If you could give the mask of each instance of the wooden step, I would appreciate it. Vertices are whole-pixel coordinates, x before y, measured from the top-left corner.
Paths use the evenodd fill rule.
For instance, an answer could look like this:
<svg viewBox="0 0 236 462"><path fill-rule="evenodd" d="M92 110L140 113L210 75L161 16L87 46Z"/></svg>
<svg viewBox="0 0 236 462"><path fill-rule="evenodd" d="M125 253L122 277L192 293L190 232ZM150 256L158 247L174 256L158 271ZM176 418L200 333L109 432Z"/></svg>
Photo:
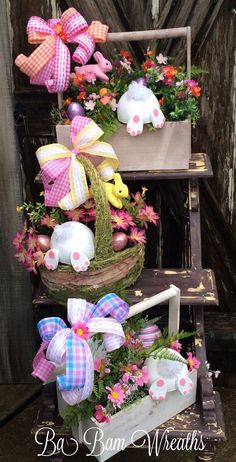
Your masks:
<svg viewBox="0 0 236 462"><path fill-rule="evenodd" d="M207 269L194 270L188 269L144 269L141 275L135 284L135 285L128 289L128 295L131 302L136 303L144 299L169 288L170 284L173 284L181 290L181 305L218 305L218 298L214 274L213 270Z"/></svg>
<svg viewBox="0 0 236 462"><path fill-rule="evenodd" d="M207 269L199 269L195 270L189 269L144 269L136 284L127 290L129 299L132 304L137 303L168 288L171 283L181 289L181 305L205 305L214 306L218 305L218 298L214 274L213 270ZM49 305L56 304L44 293L42 286L40 286L34 298L33 303L35 305Z"/></svg>

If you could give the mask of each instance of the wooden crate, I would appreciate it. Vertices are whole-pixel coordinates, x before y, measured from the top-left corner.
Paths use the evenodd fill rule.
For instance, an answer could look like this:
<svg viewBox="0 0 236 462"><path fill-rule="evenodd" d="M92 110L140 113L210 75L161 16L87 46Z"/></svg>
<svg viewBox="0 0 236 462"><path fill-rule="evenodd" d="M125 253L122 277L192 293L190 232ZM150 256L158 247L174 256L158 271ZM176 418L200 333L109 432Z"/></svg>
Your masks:
<svg viewBox="0 0 236 462"><path fill-rule="evenodd" d="M104 462L108 459L139 439L143 437L152 430L165 422L194 403L196 401L197 373L195 369L190 375L193 382L193 388L190 394L186 396L182 396L178 391L169 392L166 397L165 401L154 401L148 396L143 398L112 416L110 423L100 423L93 417L80 423L79 427L72 427L72 433L76 440L81 444L85 444L92 455L94 455L99 462ZM62 400L60 392L58 395L58 402L59 414L64 408L65 404Z"/></svg>
<svg viewBox="0 0 236 462"><path fill-rule="evenodd" d="M111 144L119 160L119 171L167 170L181 169L189 169L189 162L191 155L191 120L187 120L175 122L166 122L163 128L150 131L145 125L142 135L131 137L126 130L126 125L122 125L118 131L106 140ZM56 125L57 142L64 145L72 150L72 144L70 138L70 125Z"/></svg>
<svg viewBox="0 0 236 462"><path fill-rule="evenodd" d="M71 429L74 436L80 444L85 444L99 462L105 461L128 446L191 405L196 401L197 379L197 371L193 370L189 375L193 382L193 387L191 392L187 395L182 395L176 390L167 393L165 400L159 402L152 400L149 395L143 398L112 416L110 422L106 423L99 423L93 417L87 420L80 422L79 426ZM172 284L170 288L162 292L140 302L130 307L129 318L163 302L169 301L169 310L168 331L173 333L179 330L180 306L180 290ZM57 388L58 406L59 414L62 415L66 404L61 395L60 391Z"/></svg>

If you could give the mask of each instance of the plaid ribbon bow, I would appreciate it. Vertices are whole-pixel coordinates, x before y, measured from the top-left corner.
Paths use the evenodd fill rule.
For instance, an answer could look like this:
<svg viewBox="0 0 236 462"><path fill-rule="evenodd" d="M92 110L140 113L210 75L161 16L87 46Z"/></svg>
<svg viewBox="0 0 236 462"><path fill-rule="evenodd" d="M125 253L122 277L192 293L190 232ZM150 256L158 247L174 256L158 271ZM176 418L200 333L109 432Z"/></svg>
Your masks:
<svg viewBox="0 0 236 462"><path fill-rule="evenodd" d="M95 42L105 42L108 30L108 26L102 24L98 21L93 21L89 27L82 15L73 8L68 8L62 15L60 19L51 19L46 21L41 18L36 16L32 16L27 25L28 42L32 44L41 44L28 58L22 54L18 55L15 62L22 72L29 76L31 84L40 85L45 85L50 93L61 92L65 91L69 85L70 71L70 53L65 43L76 43L77 47L72 57L74 61L83 65L87 63L93 53L95 46Z"/></svg>
<svg viewBox="0 0 236 462"><path fill-rule="evenodd" d="M68 404L72 405L76 404L90 396L93 390L94 376L94 371L93 358L89 345L86 340L87 336L92 333L103 333L104 345L108 352L118 349L124 342L125 337L121 323L126 317L129 311L129 305L116 295L111 293L101 298L96 305L89 303L82 299L68 299L67 310L68 321L73 328L68 328L62 319L55 317L42 319L38 324L38 329L43 342L33 361L33 371L32 375L39 378L43 381L47 380L54 369L56 365L61 366L66 365L66 374L57 376L57 382L63 398ZM47 349L46 358L43 350ZM112 317L105 317L108 315Z"/></svg>
<svg viewBox="0 0 236 462"><path fill-rule="evenodd" d="M52 144L43 146L38 149L36 153L42 172L42 177L45 193L45 205L51 207L58 206L64 210L73 210L87 200L89 196L88 187L84 168L79 161L79 154L83 153L88 157L92 158L94 163L99 163L96 167L103 181L108 181L112 179L114 175L114 171L118 168L118 159L110 144L104 142L96 141L102 136L103 132L94 121L86 117L76 116L72 122L70 135L74 149L72 151L60 144Z"/></svg>

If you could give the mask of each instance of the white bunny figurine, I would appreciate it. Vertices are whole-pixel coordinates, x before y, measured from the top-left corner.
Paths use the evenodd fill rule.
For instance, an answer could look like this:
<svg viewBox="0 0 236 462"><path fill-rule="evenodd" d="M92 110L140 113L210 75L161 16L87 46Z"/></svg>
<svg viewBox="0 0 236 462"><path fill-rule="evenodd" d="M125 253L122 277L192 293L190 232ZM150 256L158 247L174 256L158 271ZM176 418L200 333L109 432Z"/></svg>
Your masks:
<svg viewBox="0 0 236 462"><path fill-rule="evenodd" d="M145 366L147 366L149 375L149 380L148 384L149 388L149 393L150 397L154 400L164 400L166 396L167 392L178 390L180 394L185 395L190 394L193 390L193 383L189 375L187 365L178 361L165 359L155 359L152 357L148 357L145 362ZM175 351L174 354L179 357L184 359L179 353ZM169 349L167 350L171 353L173 353L173 350Z"/></svg>
<svg viewBox="0 0 236 462"><path fill-rule="evenodd" d="M105 58L102 54L103 53L96 51L93 55L94 58L97 63L98 64L92 64L81 66L76 66L75 69L75 73L77 74L81 74L94 73L98 79L102 80L103 81L109 81L109 79L106 73L111 71L112 69L112 65L110 61Z"/></svg>
<svg viewBox="0 0 236 462"><path fill-rule="evenodd" d="M85 225L77 222L69 221L55 227L51 239L50 248L45 255L45 265L47 269L52 270L56 269L59 262L66 264L71 264L76 272L86 271L90 263L90 260L95 256L94 236L93 232Z"/></svg>
<svg viewBox="0 0 236 462"><path fill-rule="evenodd" d="M151 90L140 83L132 81L128 88L128 91L123 94L118 102L117 115L119 121L127 124L127 132L132 136L140 135L143 130L143 124L152 123L155 128L162 128L165 122L165 118L160 108L159 102L154 94Z"/></svg>

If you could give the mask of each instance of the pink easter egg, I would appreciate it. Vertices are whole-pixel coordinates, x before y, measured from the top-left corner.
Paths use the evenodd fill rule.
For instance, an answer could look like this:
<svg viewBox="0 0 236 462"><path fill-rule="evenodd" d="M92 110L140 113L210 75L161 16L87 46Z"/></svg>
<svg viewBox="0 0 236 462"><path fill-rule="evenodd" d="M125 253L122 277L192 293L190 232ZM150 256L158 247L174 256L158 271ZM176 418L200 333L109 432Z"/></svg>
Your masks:
<svg viewBox="0 0 236 462"><path fill-rule="evenodd" d="M41 251L43 252L47 252L50 248L50 242L51 240L49 236L40 234L37 237L37 241Z"/></svg>
<svg viewBox="0 0 236 462"><path fill-rule="evenodd" d="M128 237L125 233L121 232L114 232L112 236L112 241L113 249L115 252L120 251L125 248L128 242Z"/></svg>

